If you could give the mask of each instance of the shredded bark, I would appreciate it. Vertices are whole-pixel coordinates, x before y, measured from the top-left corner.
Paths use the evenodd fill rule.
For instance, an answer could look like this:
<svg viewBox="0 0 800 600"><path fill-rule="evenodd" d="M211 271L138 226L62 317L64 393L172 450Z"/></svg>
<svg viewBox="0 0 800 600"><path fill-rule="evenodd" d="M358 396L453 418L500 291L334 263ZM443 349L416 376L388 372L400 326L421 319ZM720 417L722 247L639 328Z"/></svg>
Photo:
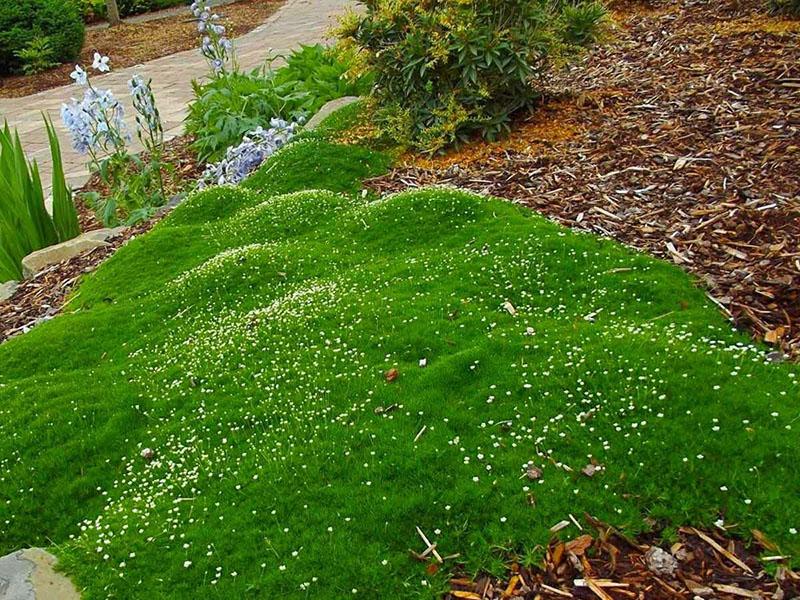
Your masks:
<svg viewBox="0 0 800 600"><path fill-rule="evenodd" d="M91 64L94 51L111 56L111 64L114 69L125 68L190 49L200 47L196 24L187 8L185 14L169 16L161 19L138 23L125 23L112 28L87 29L84 45L80 56L76 61L85 65ZM219 13L231 36L238 37L256 28L280 7L284 0L242 0L219 8ZM67 63L36 75L14 75L0 77L0 97L11 98L24 96L71 83L69 76L74 67L74 63Z"/></svg>
<svg viewBox="0 0 800 600"><path fill-rule="evenodd" d="M681 528L678 533L678 541L663 550L646 539L631 539L587 515L586 519L594 530L567 542L554 540L548 545L542 566L530 568L511 561L506 578L497 578L486 575L478 577L458 576L450 579L450 591L444 595L444 600L482 600L496 599L521 600L571 598L602 600L643 599L652 600L713 598L733 600L748 598L759 600L787 600L800 595L800 576L782 563L787 558L774 553L775 547L758 532L753 532L755 540L750 547L720 531L705 532L690 528ZM438 563L431 561L428 572L438 571ZM769 574L764 565L773 565Z"/></svg>
<svg viewBox="0 0 800 600"><path fill-rule="evenodd" d="M94 249L47 268L29 279L23 280L11 298L0 303L0 344L12 337L30 331L34 326L51 319L64 310L71 292L83 276L94 271L99 265L130 239L149 230L159 219L156 218L127 229L120 235L107 241L108 245Z"/></svg>
<svg viewBox="0 0 800 600"><path fill-rule="evenodd" d="M563 225L607 236L678 264L704 281L715 304L755 339L776 345L776 355L800 356L800 37L800 23L765 14L762 0L655 0L647 4L628 2L614 4L615 39L588 54L580 64L556 75L548 84L548 98L540 109L517 125L509 138L498 143L475 142L451 154L431 159L409 156L389 174L369 181L367 186L381 194L429 184L449 184L502 197L531 207Z"/></svg>

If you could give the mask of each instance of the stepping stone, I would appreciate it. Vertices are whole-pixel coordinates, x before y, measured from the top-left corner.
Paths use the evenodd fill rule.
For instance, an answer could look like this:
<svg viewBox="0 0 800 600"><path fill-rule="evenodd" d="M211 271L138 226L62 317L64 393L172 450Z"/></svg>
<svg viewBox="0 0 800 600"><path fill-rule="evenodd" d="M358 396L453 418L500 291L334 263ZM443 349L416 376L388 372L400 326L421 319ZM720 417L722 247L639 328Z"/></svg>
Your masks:
<svg viewBox="0 0 800 600"><path fill-rule="evenodd" d="M40 548L31 548L18 551L0 558L0 600L80 600L80 595L75 587L67 577L55 571L56 557Z"/></svg>

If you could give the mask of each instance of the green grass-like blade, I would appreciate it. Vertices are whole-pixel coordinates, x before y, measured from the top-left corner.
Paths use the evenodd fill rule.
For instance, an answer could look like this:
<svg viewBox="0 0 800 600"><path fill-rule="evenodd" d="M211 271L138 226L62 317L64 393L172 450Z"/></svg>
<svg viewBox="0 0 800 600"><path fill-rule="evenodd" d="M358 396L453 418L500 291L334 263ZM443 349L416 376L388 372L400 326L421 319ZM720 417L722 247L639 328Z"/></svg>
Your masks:
<svg viewBox="0 0 800 600"><path fill-rule="evenodd" d="M63 167L60 145L52 122L47 116L43 115L48 136L53 167L52 176L53 221L59 240L64 241L77 236L80 232L76 208L72 200L72 194L66 183Z"/></svg>

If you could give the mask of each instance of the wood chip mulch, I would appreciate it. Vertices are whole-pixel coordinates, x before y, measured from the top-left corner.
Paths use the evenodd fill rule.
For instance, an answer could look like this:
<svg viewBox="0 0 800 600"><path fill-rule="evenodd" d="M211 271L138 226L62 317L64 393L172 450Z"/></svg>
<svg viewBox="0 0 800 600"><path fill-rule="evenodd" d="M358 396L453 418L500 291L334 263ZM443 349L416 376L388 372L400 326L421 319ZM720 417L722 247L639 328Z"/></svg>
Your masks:
<svg viewBox="0 0 800 600"><path fill-rule="evenodd" d="M151 229L164 215L160 214L148 221L129 228L122 235L108 241L108 246L97 248L47 269L30 279L22 281L12 297L5 301L0 301L0 343L16 335L29 331L32 327L57 315L68 305L70 293L83 276L94 271L99 265L130 239ZM180 191L177 186L179 182L193 182L200 176L203 167L197 163L189 147L192 141L190 136L182 136L165 143L165 160L173 165L175 170L171 175L172 187L167 191L170 195ZM76 203L81 231L86 232L103 227L90 208L78 199ZM95 176L79 192L104 191L99 179Z"/></svg>
<svg viewBox="0 0 800 600"><path fill-rule="evenodd" d="M11 298L0 303L0 343L17 335L27 332L35 326L56 316L68 305L69 294L83 276L94 271L99 265L129 240L149 230L160 219L156 218L125 230L123 234L107 241L108 245L94 249L48 268L29 279L23 280Z"/></svg>
<svg viewBox="0 0 800 600"><path fill-rule="evenodd" d="M76 62L85 65L91 65L95 51L110 56L113 69L125 68L190 49L197 48L199 53L199 39L196 26L187 7L186 14L139 23L124 23L118 27L87 30L83 50ZM283 4L283 0L243 0L219 8L218 12L232 37L238 37L258 27ZM74 67L72 62L36 75L16 75L0 77L0 97L11 98L24 96L71 83L70 74ZM94 78L102 82L102 75Z"/></svg>
<svg viewBox="0 0 800 600"><path fill-rule="evenodd" d="M444 600L553 600L561 598L604 600L643 599L652 600L713 598L731 600L786 600L800 596L800 576L782 563L787 557L776 554L774 546L757 531L752 532L757 541L749 547L721 532L706 532L691 528L680 528L677 541L670 547L663 549L643 541L631 539L587 515L587 520L593 527L593 534L586 533L568 542L554 541L548 546L543 566L530 569L512 561L506 577L500 579L487 576L475 578L461 576L450 579L450 591L444 595ZM429 572L435 571L437 563L431 558ZM771 565L769 574L764 565Z"/></svg>
<svg viewBox="0 0 800 600"><path fill-rule="evenodd" d="M411 157L391 173L368 182L370 189L383 193L429 184L450 184L501 197L530 206L566 226L605 235L678 264L702 279L716 305L755 338L775 345L777 355L800 356L800 23L765 14L762 0L654 0L645 5L630 1L614 5L615 39L590 53L581 63L549 81L549 100L499 144L474 143L446 156L423 159Z"/></svg>

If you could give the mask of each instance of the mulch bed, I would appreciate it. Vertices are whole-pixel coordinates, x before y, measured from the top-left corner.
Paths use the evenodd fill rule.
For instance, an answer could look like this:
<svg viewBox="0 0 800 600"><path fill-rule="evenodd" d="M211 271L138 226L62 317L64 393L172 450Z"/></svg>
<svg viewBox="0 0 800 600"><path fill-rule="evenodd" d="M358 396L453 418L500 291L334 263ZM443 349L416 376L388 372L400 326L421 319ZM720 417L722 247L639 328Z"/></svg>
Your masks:
<svg viewBox="0 0 800 600"><path fill-rule="evenodd" d="M367 184L381 194L427 184L450 184L502 197L526 205L567 226L608 236L673 262L700 277L714 301L735 323L789 355L800 356L800 22L765 15L762 0L655 0L646 4L631 2L615 5L616 39L588 55L584 61L550 80L547 100L541 109L520 124L509 138L497 144L475 143L448 155L427 160L409 156L398 169Z"/></svg>
<svg viewBox="0 0 800 600"><path fill-rule="evenodd" d="M125 230L123 234L109 240L107 246L97 248L48 268L29 279L22 281L12 297L6 301L0 303L0 342L28 331L35 326L54 317L62 311L68 302L68 297L81 277L93 271L119 248L132 238L149 230L159 219L154 219Z"/></svg>
<svg viewBox="0 0 800 600"><path fill-rule="evenodd" d="M785 557L775 554L775 548L758 532L753 533L758 541L749 547L721 532L705 532L690 528L679 529L677 541L669 548L661 549L644 541L628 538L610 527L587 516L594 535L586 533L568 542L553 541L547 548L544 565L531 569L512 562L507 578L499 579L486 576L478 578L458 577L450 581L450 590L443 600L473 600L496 599L519 600L573 598L599 600L702 598L776 600L795 598L800 594L800 576L781 564ZM771 574L766 572L764 564L772 564ZM434 559L428 571L433 571L438 563Z"/></svg>
<svg viewBox="0 0 800 600"><path fill-rule="evenodd" d="M199 39L195 22L187 7L185 14L141 23L125 23L113 28L92 29L87 31L83 50L77 62L86 66L92 64L94 51L111 57L111 66L115 69L129 67L158 58L194 48L199 48ZM218 12L232 37L240 36L258 27L281 6L284 0L244 0L218 8ZM0 97L20 97L71 83L70 74L74 68L74 63L68 63L37 75L19 75L0 77Z"/></svg>
<svg viewBox="0 0 800 600"><path fill-rule="evenodd" d="M159 214L148 221L129 228L121 235L108 241L109 245L95 249L46 269L30 279L22 281L12 297L0 303L0 343L16 335L29 331L32 327L57 315L68 303L69 295L81 278L94 270L130 239L151 229L165 215ZM189 147L193 139L188 136L182 136L165 143L164 159L174 166L175 170L171 178L173 185L168 191L171 195L178 192L177 183L195 181L202 173L202 166L197 163ZM81 230L85 232L103 227L90 208L78 198L76 202ZM97 176L93 176L81 191L105 191Z"/></svg>

